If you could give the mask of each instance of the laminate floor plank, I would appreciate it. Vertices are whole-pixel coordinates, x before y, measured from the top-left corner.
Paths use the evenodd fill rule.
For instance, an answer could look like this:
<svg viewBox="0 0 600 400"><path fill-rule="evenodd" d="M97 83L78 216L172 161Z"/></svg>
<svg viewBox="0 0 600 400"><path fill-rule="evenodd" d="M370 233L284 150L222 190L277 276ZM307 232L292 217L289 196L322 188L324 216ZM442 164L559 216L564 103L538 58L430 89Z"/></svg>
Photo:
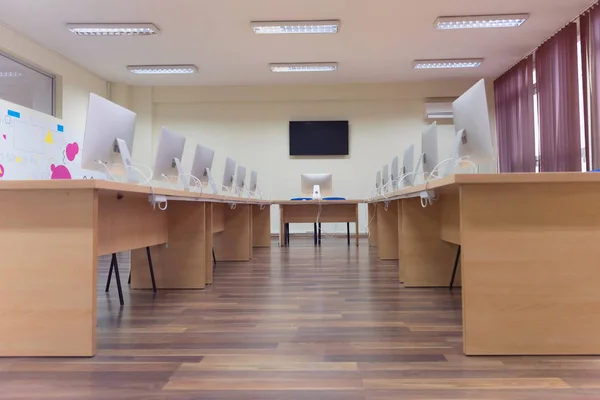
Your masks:
<svg viewBox="0 0 600 400"><path fill-rule="evenodd" d="M314 248L311 239L292 238L292 247L255 249L253 261L241 263L217 263L214 273L214 284L203 291L132 291L124 284L125 306L120 308L115 285L107 295L104 290L109 264L109 258L100 258L98 284L98 354L93 358L0 358L0 399L38 400L42 399L247 400L431 400L435 399L478 400L595 400L600 399L600 357L465 357L462 352L461 294L459 289L405 289L398 281L397 263L378 260L376 249L370 249L365 241L358 247L347 247L344 239L326 239L320 248ZM119 254L123 283L129 272L128 254Z"/></svg>

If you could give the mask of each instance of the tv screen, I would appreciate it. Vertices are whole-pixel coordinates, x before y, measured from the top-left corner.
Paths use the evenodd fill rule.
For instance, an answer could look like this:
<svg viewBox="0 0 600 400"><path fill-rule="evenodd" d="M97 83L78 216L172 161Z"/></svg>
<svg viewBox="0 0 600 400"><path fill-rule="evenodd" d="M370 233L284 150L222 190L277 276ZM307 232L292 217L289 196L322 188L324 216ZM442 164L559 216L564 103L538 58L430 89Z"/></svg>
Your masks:
<svg viewBox="0 0 600 400"><path fill-rule="evenodd" d="M349 155L349 126L348 121L290 121L289 126L290 152L290 156L322 156L345 155Z"/></svg>

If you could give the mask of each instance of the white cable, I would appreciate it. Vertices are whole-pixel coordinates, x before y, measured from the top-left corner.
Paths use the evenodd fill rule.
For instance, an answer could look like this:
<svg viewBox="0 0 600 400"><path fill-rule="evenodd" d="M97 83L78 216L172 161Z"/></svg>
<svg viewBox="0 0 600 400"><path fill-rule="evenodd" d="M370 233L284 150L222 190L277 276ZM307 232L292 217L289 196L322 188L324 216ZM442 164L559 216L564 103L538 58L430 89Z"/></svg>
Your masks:
<svg viewBox="0 0 600 400"><path fill-rule="evenodd" d="M101 165L105 168L109 176L112 180L118 182L122 182L114 176L112 172L105 163L99 160L96 161L96 162Z"/></svg>
<svg viewBox="0 0 600 400"><path fill-rule="evenodd" d="M152 169L147 166L143 164L139 165L146 167L150 172L150 177L146 176L140 169L135 166L131 165L126 166L126 168L129 168L135 171L142 177L146 180L142 183L139 185L146 185L150 187L152 194L153 201L155 200L156 194L154 186L152 184ZM153 204L158 204L158 208L162 211L165 211L168 207L168 203L167 201ZM164 204L164 206L161 205Z"/></svg>
<svg viewBox="0 0 600 400"><path fill-rule="evenodd" d="M176 176L168 176L164 174L162 174L162 176L167 183L170 187L171 189L175 190L175 188L171 183L169 177L173 178Z"/></svg>

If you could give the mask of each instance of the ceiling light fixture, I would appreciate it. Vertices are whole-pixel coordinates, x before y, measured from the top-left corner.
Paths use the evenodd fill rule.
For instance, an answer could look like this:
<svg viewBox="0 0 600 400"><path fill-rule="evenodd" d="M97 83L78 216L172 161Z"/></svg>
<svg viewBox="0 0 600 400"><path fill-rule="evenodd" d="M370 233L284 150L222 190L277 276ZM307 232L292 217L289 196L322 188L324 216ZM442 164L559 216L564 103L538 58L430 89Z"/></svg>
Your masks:
<svg viewBox="0 0 600 400"><path fill-rule="evenodd" d="M69 31L79 36L150 36L159 34L159 29L154 24L148 23L76 23L69 23L66 26Z"/></svg>
<svg viewBox="0 0 600 400"><path fill-rule="evenodd" d="M413 69L449 69L472 68L477 68L483 63L484 59L455 59L451 60L417 60L413 62Z"/></svg>
<svg viewBox="0 0 600 400"><path fill-rule="evenodd" d="M465 29L488 28L513 28L520 27L529 18L529 14L511 14L509 15L492 15L470 16L462 16L440 17L436 20L435 25L436 29L445 30Z"/></svg>
<svg viewBox="0 0 600 400"><path fill-rule="evenodd" d="M329 72L336 71L338 67L338 63L294 63L290 64L278 63L273 63L268 65L272 72Z"/></svg>
<svg viewBox="0 0 600 400"><path fill-rule="evenodd" d="M340 20L316 20L314 21L255 21L251 22L251 26L255 34L333 34L338 33L340 25Z"/></svg>
<svg viewBox="0 0 600 400"><path fill-rule="evenodd" d="M18 72L1 72L0 70L0 77L18 77L22 76L22 73Z"/></svg>
<svg viewBox="0 0 600 400"><path fill-rule="evenodd" d="M194 65L139 65L137 66L127 66L127 68L131 73L136 74L146 75L167 74L193 74L198 72L198 68Z"/></svg>

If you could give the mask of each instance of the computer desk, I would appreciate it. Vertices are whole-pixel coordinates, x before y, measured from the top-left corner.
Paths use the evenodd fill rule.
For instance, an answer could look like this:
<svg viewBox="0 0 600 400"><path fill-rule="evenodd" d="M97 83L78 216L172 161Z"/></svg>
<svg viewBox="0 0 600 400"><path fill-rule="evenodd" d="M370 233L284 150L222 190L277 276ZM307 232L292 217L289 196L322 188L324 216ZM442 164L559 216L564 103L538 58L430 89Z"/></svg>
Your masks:
<svg viewBox="0 0 600 400"><path fill-rule="evenodd" d="M285 230L285 224L292 223L355 223L356 230L355 234L356 246L359 246L359 220L358 205L365 202L361 200L309 200L301 201L280 200L271 202L280 206L280 246L285 247L285 242L284 238Z"/></svg>
<svg viewBox="0 0 600 400"><path fill-rule="evenodd" d="M99 180L54 180L50 181L0 181L0 253L3 257L0 270L0 356L92 356L96 353L97 297L97 257L132 249L132 288L143 288L148 272L144 249L150 245L158 288L200 289L212 281L212 246L218 260L250 260L253 244L265 245L270 242L270 235L265 235L264 225L270 226L268 202L166 189L155 189L155 194L167 196L168 204L166 211L153 208L147 198L152 192L150 187Z"/></svg>
<svg viewBox="0 0 600 400"><path fill-rule="evenodd" d="M600 173L546 173L542 174L491 174L455 175L386 195L387 199L374 198L369 206L370 228L378 233L370 238L382 258L399 259L399 277L406 287L448 287L457 255L458 245L461 249L458 284L462 283L464 354L472 355L600 355L600 291L597 286L600 281ZM433 190L438 199L432 206L422 208L419 195L426 190Z"/></svg>

